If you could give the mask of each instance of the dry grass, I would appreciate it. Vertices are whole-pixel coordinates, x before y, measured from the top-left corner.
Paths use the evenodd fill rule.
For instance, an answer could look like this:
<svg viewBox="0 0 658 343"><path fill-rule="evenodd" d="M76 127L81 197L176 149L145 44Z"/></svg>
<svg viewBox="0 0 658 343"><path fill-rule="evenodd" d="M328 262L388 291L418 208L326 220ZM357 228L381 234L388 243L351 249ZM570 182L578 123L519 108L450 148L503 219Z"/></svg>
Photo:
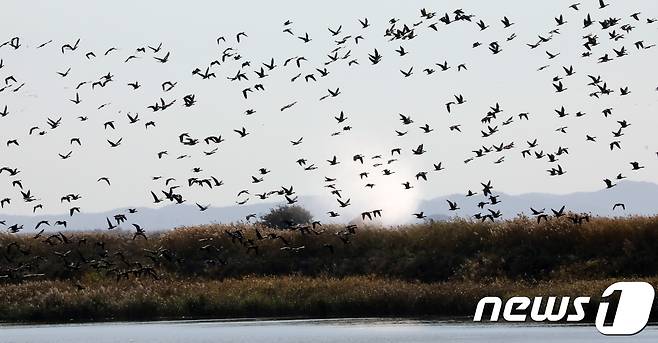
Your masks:
<svg viewBox="0 0 658 343"><path fill-rule="evenodd" d="M44 273L46 279L81 279L87 277L114 278L118 272L132 268L114 253L120 251L131 265L152 266L160 276L188 278L201 277L212 279L234 278L249 275L329 275L338 277L370 275L428 282L496 278L536 280L563 279L598 279L616 277L642 277L658 275L658 217L594 218L588 223L577 225L564 218L538 224L532 219L522 217L512 220L494 223L483 223L458 220L389 228L367 227L357 228L356 234L347 236L349 244L343 243L336 234L343 227L327 226L322 234L302 234L298 231L282 231L253 226L213 225L185 228L150 235L148 240L133 240L130 232L65 232L70 242L66 243L53 239L54 245L43 244L45 236L36 240L26 235L0 234L0 252L5 258L0 257L0 275L11 274L11 270L23 266L21 273ZM256 239L256 228L263 234L275 233L284 237L291 247L306 247L298 252L280 250L285 245L281 239ZM240 230L246 238L241 242L228 236L225 232ZM96 268L90 261L102 262L108 266ZM26 254L13 247L7 248L14 241ZM56 255L71 250L70 254L63 258ZM145 250L163 252L156 257ZM258 246L258 253L246 247L251 245ZM214 248L204 250L200 248L210 245ZM325 245L333 246L332 253ZM86 244L77 243L86 238ZM102 241L105 246L96 245Z"/></svg>
<svg viewBox="0 0 658 343"><path fill-rule="evenodd" d="M301 317L406 316L426 316L439 317L472 316L478 300L485 296L495 295L507 298L513 295L536 296L597 296L615 280L528 283L519 281L493 280L485 284L471 281L454 281L438 283L423 283L364 276L346 278L286 276L282 277L250 277L223 280L162 280L142 282L122 281L117 283L87 282L84 289L78 289L68 281L31 281L0 288L0 321L54 321L147 320L173 318ZM657 278L646 280L656 285Z"/></svg>
<svg viewBox="0 0 658 343"><path fill-rule="evenodd" d="M652 279L658 285L658 217L596 218L579 226L564 218L538 223L528 218L520 217L513 220L491 223L458 220L389 228L361 227L344 242L336 234L344 227L326 226L321 234L274 230L257 226L209 225L149 234L149 239L133 240L130 232L65 232L67 240L51 239L51 245L44 242L48 235L35 239L27 235L0 234L0 312L0 320L52 321L77 320L176 318L185 317L324 316L405 316L424 315L439 316L472 315L477 300L486 295L597 295L616 279ZM263 235L280 234L291 247L306 247L298 252L281 250L284 244L282 239L257 239L256 229ZM124 273L142 267L154 268L158 280L147 274ZM226 232L240 230L245 239L232 239ZM258 245L258 254L246 247ZM209 244L218 249L201 249ZM35 277L24 277L30 274L44 275ZM120 274L128 277L117 281Z"/></svg>

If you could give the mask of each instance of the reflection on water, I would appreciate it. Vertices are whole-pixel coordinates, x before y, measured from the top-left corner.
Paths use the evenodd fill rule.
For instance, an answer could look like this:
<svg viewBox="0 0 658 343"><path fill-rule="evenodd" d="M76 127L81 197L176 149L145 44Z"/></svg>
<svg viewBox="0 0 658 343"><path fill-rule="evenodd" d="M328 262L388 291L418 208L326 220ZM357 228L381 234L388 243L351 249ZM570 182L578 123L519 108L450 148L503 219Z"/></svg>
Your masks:
<svg viewBox="0 0 658 343"><path fill-rule="evenodd" d="M593 326L525 326L500 324L476 325L471 323L374 319L343 319L339 320L309 320L209 321L177 321L138 323L119 323L0 326L0 342L99 343L151 342L168 343L227 342L254 343L303 342L307 343L334 342L366 343L411 342L425 343L436 342L531 342L535 343L550 342L658 342L658 327L649 326L641 333L632 337L607 337L599 334Z"/></svg>

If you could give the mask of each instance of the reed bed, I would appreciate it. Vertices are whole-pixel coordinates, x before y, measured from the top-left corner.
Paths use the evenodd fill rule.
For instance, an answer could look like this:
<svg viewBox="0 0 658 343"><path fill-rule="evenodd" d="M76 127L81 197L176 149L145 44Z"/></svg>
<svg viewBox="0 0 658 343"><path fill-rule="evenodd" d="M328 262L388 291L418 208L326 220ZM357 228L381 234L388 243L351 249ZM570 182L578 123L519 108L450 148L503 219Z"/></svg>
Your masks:
<svg viewBox="0 0 658 343"><path fill-rule="evenodd" d="M392 316L471 316L479 298L491 295L506 297L514 295L596 296L615 280L646 280L658 285L658 217L595 218L578 225L565 217L538 223L532 218L522 217L494 223L459 220L392 227L360 226L348 235L344 226L326 225L311 232L272 229L257 225L210 225L183 228L162 232L147 232L148 239L134 236L128 231L61 232L49 232L37 238L27 234L0 234L0 321L130 320L169 318L301 317ZM241 239L228 234L241 232Z"/></svg>
<svg viewBox="0 0 658 343"><path fill-rule="evenodd" d="M521 217L494 223L459 220L392 227L363 226L356 229L354 234L345 236L347 244L334 233L346 230L340 226L326 226L316 229L320 234L270 229L256 225L210 225L175 229L170 231L148 233L148 241L140 237L133 240L131 231L62 232L69 242L51 238L50 245L44 242L52 232L36 239L26 234L0 234L0 276L28 263L25 273L44 274L43 278L57 280L90 278L114 278L117 273L107 273L108 269L120 270L127 268L125 262L153 267L159 276L182 278L200 277L219 280L244 276L298 275L311 276L328 275L338 277L368 275L426 282L446 281L455 279L480 281L492 278L535 280L574 279L599 279L623 277L649 277L658 275L658 217L595 218L579 226L564 218L538 223L533 218ZM257 239L256 229L263 237L274 233L284 239ZM226 233L240 231L245 239L235 239ZM107 268L95 268L91 261L102 261ZM285 246L302 249L288 251Z"/></svg>
<svg viewBox="0 0 658 343"><path fill-rule="evenodd" d="M513 295L533 296L592 296L594 305L603 290L618 279L566 282L549 281L532 283L524 281L490 280L485 283L470 281L453 281L433 283L415 282L370 276L360 276L341 278L330 277L278 276L264 277L249 276L241 278L223 280L169 279L142 281L123 281L109 283L97 281L84 283L84 289L66 281L29 281L0 288L0 322L53 322L173 319L293 317L313 318L360 317L391 317L456 318L471 319L478 301L485 296L500 296L507 299ZM643 279L657 285L658 278Z"/></svg>

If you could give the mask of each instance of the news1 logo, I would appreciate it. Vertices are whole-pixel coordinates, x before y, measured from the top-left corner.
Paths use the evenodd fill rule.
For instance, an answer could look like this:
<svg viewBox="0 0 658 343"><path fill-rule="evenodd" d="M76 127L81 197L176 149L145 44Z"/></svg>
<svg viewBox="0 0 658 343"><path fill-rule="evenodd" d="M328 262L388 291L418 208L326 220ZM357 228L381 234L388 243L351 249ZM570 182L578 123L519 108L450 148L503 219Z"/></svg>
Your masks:
<svg viewBox="0 0 658 343"><path fill-rule="evenodd" d="M650 316L655 294L653 286L645 282L618 282L609 286L603 293L595 318L595 324L598 331L605 335L633 335L638 333L646 327ZM485 297L478 302L474 319L475 323L481 321L487 304L492 306L491 314L489 320L493 322L498 321L502 310L503 319L508 322L528 322L527 312L530 308L530 320L537 322L555 322L565 320L569 322L579 322L585 319L585 305L590 302L590 297L576 297L572 303L570 297L559 298L559 304L556 309L557 297L548 297L545 306L542 296L531 299L527 297L513 297L507 300L503 306L503 301L498 297ZM611 307L613 295L619 295L616 307ZM567 315L571 303L576 312Z"/></svg>

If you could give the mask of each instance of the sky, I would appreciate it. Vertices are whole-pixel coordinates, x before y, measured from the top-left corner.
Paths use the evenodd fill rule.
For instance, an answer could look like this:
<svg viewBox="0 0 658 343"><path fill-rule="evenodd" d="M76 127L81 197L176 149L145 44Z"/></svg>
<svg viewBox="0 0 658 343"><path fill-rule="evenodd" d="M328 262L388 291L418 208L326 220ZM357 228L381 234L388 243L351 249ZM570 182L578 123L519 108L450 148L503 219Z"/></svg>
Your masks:
<svg viewBox="0 0 658 343"><path fill-rule="evenodd" d="M408 216L423 199L481 189L480 182L493 181L496 191L517 194L535 192L563 194L605 188L602 180L623 173L631 180L658 182L658 140L654 138L658 120L658 79L654 71L658 48L636 50L633 42L656 43L658 23L646 24L646 18L658 17L657 1L608 1L610 6L599 10L597 1L582 1L579 12L569 8L573 1L338 1L325 2L291 1L194 2L160 1L4 1L0 42L20 37L20 48L0 47L2 79L10 75L26 85L16 93L9 88L0 93L0 109L7 105L10 114L0 119L0 165L22 170L16 177L0 174L0 198L12 198L0 214L31 214L36 203L43 203L42 213L67 213L72 204L59 202L62 195L73 193L84 195L77 205L85 212L96 212L131 206L161 206L152 203L150 192L165 189L164 180L172 176L188 202L218 206L235 205L239 190L250 190L249 203L281 200L277 198L261 200L252 195L293 185L297 195L326 196L328 210L339 210L324 178L334 178L337 189L360 211L383 208L391 220ZM384 34L391 18L399 19L398 26L420 22L415 39L390 41ZM588 12L596 21L618 16L622 22L613 29L626 36L614 42L598 23L584 30L581 23ZM556 164L545 159L523 158L521 153L534 138L540 144L531 151L556 152L559 146L570 149ZM218 76L207 80L191 74L196 67L204 70L229 47L242 58L225 61L209 70ZM481 119L496 102L503 110L491 124L501 131L483 139ZM217 145L183 146L177 137L184 132L198 139L221 134L225 141ZM473 22L440 23L436 32L427 26L457 9L474 15ZM600 75L615 92L611 96L592 97L589 75ZM464 163L479 147L513 143L515 148ZM212 189L187 186L187 178L212 176L225 181L223 186ZM588 58L582 58L584 34L598 34L601 43ZM338 54L351 53L349 58L325 66L337 41L351 35ZM115 75L107 87L91 89L89 83L76 90L80 82L97 80L108 72ZM629 55L600 65L596 59L625 45ZM18 179L39 200L26 204L11 182ZM155 112L147 108L161 98L178 101L168 110ZM254 72L273 57L277 67L260 80ZM631 123L620 139L611 137L621 119ZM447 112L445 104L461 93L467 101ZM557 94L551 80L559 74L567 90ZM319 168L308 172L294 162L302 157ZM554 178L545 171L560 164L568 173ZM136 53L137 47L156 46L162 41L161 52ZM261 167L271 170L258 185L251 182ZM372 167L377 162L385 164L397 146L403 150L390 165ZM534 50L527 47L540 36L553 38ZM503 52L493 55L486 47L495 40L501 44ZM194 93L197 103L191 107L183 107L183 96ZM226 78L244 70L249 80L232 82ZM261 83L265 89L242 96L242 89ZM330 89L341 88L339 97L318 100ZM384 58L374 66L367 58L376 49ZM301 66L283 64L287 58L305 56ZM79 40L78 50L61 53L61 47ZM422 20L419 9L438 12L434 18ZM51 131L46 120L62 118L61 126ZM572 115L559 119L554 111L562 106ZM610 152L609 142L621 140L623 149ZM164 92L161 86L164 81L178 82L172 90ZM399 114L410 115L414 123L402 126ZM232 130L244 127L251 133L242 139ZM343 110L348 119L339 125L333 117ZM367 157L364 166L351 160L357 153ZM638 161L646 168L631 172L630 161ZM576 74L567 78L562 67L573 65ZM410 152L421 143L427 152L419 156ZM154 58L169 52L169 62L159 64ZM428 171L428 181L416 181L418 171ZM561 13L567 22L551 34ZM506 29L499 20L506 16L515 24ZM491 27L481 32L475 23L481 19ZM321 79L315 68L326 68L331 74ZM452 68L443 73L436 64L446 61ZM303 76L314 72L318 82L305 82ZM140 121L131 125L126 118L138 112ZM121 140L123 145L111 149L106 140ZM528 111L530 120L521 122L516 114ZM623 23L636 27L629 34L620 30ZM357 20L367 18L372 26L363 29ZM432 172L434 162L446 166L442 172ZM69 144L73 137L81 138L82 148ZM628 86L632 94L619 96L619 88ZM435 130L425 135L419 127L427 124ZM47 134L27 134L36 125ZM126 83L136 81L143 86L133 91ZM307 33L312 39L307 44L296 37ZM413 75L405 78L400 71L413 67ZM20 147L4 145L10 139L18 139ZM114 121L116 129L103 129L106 121ZM342 32L334 38L328 30L340 27ZM401 57L395 50L401 46L410 53ZM326 162L335 156L341 162L335 167ZM111 180L110 186L96 180L103 175ZM586 135L597 136L597 143L585 142ZM606 119L601 112L613 107L613 114ZM382 176L383 167L396 172L390 176ZM144 129L147 121L155 121L156 128ZM156 153L167 149L168 155L159 160ZM437 70L431 76L422 72L425 67ZM361 180L358 173L369 171L369 178ZM641 11L639 22L628 16ZM510 125L501 126L509 116L515 119ZM408 181L414 187L405 191L402 183ZM283 112L280 108L295 101L295 105ZM203 153L217 147L217 153L207 156ZM376 184L372 190L363 187L367 182ZM467 70L457 71L458 64L466 64ZM567 125L567 134L554 131ZM95 58L85 58L86 52L95 52ZM461 133L448 128L460 124ZM56 74L71 69L66 78ZM302 137L302 144L292 147L292 143ZM248 35L235 42L238 32ZM130 54L139 58L123 63ZM398 138L395 130L409 133ZM82 101L73 103L77 91ZM547 52L560 55L549 60ZM295 35L282 32L288 26ZM577 119L578 110L588 114ZM59 158L71 151L70 159ZM347 66L355 58L359 65ZM484 45L473 49L474 41ZM382 154L383 160L369 159ZM245 116L246 109L257 111ZM82 123L77 116L89 117Z"/></svg>

